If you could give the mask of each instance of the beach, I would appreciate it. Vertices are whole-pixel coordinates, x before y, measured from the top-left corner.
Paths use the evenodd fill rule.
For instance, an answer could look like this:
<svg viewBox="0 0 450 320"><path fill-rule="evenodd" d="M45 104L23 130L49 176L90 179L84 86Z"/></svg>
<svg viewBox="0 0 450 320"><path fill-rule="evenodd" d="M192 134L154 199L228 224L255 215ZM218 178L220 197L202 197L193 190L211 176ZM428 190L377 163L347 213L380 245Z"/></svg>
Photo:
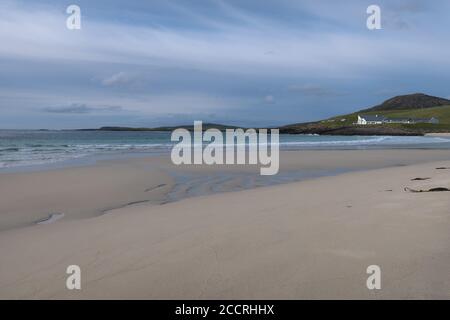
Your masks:
<svg viewBox="0 0 450 320"><path fill-rule="evenodd" d="M59 300L86 300L91 308L97 299L114 305L99 304L99 312L130 315L141 307L153 318L236 318L251 315L283 319L294 313L301 317L310 306L314 313L355 313L356 308L334 301L324 308L306 300L450 300L450 108L448 40L450 1L290 1L178 1L40 1L0 0L0 267L0 301L17 310L47 315ZM119 300L148 300L138 306L122 305ZM33 300L31 309L16 306L20 300ZM400 308L418 314L416 306L401 304ZM41 313L37 301L43 301Z"/></svg>
<svg viewBox="0 0 450 320"><path fill-rule="evenodd" d="M440 132L442 133L429 133L425 134L425 136L436 137L450 137L450 133L446 132L448 133L444 132Z"/></svg>
<svg viewBox="0 0 450 320"><path fill-rule="evenodd" d="M254 166L173 166L165 156L101 161L91 165L44 170L35 172L0 173L0 299L294 299L450 299L448 267L450 263L450 198L448 192L411 192L436 188L450 188L450 150L309 150L305 151L285 151L280 154L280 178L261 179ZM73 264L81 266L82 290L67 290L66 285L66 267ZM380 265L382 276L382 290L367 290L368 265Z"/></svg>

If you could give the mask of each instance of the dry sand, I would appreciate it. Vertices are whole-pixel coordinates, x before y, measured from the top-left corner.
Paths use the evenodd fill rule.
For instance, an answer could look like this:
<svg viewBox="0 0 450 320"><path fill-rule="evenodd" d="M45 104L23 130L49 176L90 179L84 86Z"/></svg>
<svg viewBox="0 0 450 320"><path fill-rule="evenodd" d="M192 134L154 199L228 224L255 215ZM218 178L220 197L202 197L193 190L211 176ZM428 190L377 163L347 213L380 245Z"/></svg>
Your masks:
<svg viewBox="0 0 450 320"><path fill-rule="evenodd" d="M428 133L424 135L426 136L441 137L448 137L450 136L450 132L443 132L439 133Z"/></svg>
<svg viewBox="0 0 450 320"><path fill-rule="evenodd" d="M448 152L394 150L362 153L360 160L369 154L379 159L392 158L397 163L396 167L357 172L268 187L196 197L162 205L143 205L123 207L89 219L60 219L54 223L0 231L0 298L48 299L53 298L75 299L82 298L195 299L242 299L264 298L270 299L363 298L387 299L398 298L450 298L450 192L408 193L404 188L425 189L436 187L450 187L450 169L435 169L439 167L450 168L450 160L405 166L411 162L450 156ZM35 187L52 199L58 197L47 183L72 185L71 180L48 178L52 175L90 168L75 168L41 173ZM126 189L135 187L133 179L144 186L144 170L160 176L151 168L141 167L135 162L136 174L132 180L109 168L125 164L103 164L109 175L119 174L110 183L128 182ZM382 273L382 290L369 291L366 287L366 267L373 264L380 265ZM82 271L82 289L70 291L65 288L67 265L78 264ZM335 161L345 161L350 166L358 161L358 152L341 151L335 154ZM99 189L98 182L89 180L95 186L87 186L92 197L99 192L117 199L122 193ZM301 160L308 157L314 160L313 151L306 157L293 153L285 157L295 167L295 158L306 166L314 164ZM91 167L91 180L97 180L100 166ZM30 188L16 181L16 192ZM325 161L324 153L316 153L315 162ZM2 194L1 202L16 195L11 191L7 198ZM22 195L21 200L25 209L29 200ZM430 179L419 181L410 181L417 177ZM61 210L71 207L61 202ZM72 180L80 176L73 172ZM42 194L37 198L49 200ZM21 179L34 174L26 173ZM14 173L9 179L14 183ZM371 167L369 159L365 166Z"/></svg>

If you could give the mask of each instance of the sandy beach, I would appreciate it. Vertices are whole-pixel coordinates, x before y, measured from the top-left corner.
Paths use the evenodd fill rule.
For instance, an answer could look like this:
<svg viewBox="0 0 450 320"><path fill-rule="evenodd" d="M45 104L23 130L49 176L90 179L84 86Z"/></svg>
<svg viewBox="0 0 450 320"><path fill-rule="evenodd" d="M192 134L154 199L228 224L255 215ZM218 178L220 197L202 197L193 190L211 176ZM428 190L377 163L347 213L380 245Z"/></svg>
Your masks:
<svg viewBox="0 0 450 320"><path fill-rule="evenodd" d="M438 137L450 137L450 133L448 132L443 132L439 133L429 133L425 134L425 136Z"/></svg>
<svg viewBox="0 0 450 320"><path fill-rule="evenodd" d="M283 151L280 158L280 172L274 176L259 176L259 167L252 165L233 165L225 166L191 165L174 166L168 156L160 156L99 161L95 164L65 168L37 170L32 172L0 173L0 231L43 223L55 216L66 221L99 216L118 208L140 205L151 206L196 196L251 188L298 181L323 176L328 176L351 171L357 171L395 166L400 166L448 159L450 154L449 150L358 150L308 151Z"/></svg>
<svg viewBox="0 0 450 320"><path fill-rule="evenodd" d="M450 89L450 58L445 54L450 26L450 1L395 0L369 1L256 1L246 0L164 1L44 1L0 0L0 273L0 303L11 306L12 314L23 311L44 315L55 312L59 300L71 300L61 317L73 310L86 315L82 306L97 307L104 318L107 311L129 317L134 312L158 319L270 318L283 319L306 314L309 307L315 316L325 312L364 315L371 311L362 300L450 300ZM436 311L434 304L397 303L400 314ZM323 307L315 300L334 300ZM147 300L136 304L119 300Z"/></svg>
<svg viewBox="0 0 450 320"><path fill-rule="evenodd" d="M163 172L146 167L144 163L129 161L124 162L116 161L105 161L98 165L35 172L15 173L0 173L0 203L0 230L3 230L31 225L44 221L54 214L64 214L64 220L90 217L100 215L111 209L135 203L145 202L149 204L157 204L162 202L164 193L171 187L172 179Z"/></svg>
<svg viewBox="0 0 450 320"><path fill-rule="evenodd" d="M448 276L450 261L450 198L448 192L410 192L450 186L450 152L446 150L356 150L352 151L308 151L282 153L281 173L289 174L303 170L336 169L331 176L299 178L304 181L270 184L260 187L255 183L242 190L238 186L247 180L234 178L229 181L229 188L215 192L204 191L213 188L210 180L200 180L199 195L167 200L167 195L178 185L176 175L200 172L209 177L219 168L176 168L159 158L109 161L90 166L26 173L4 173L0 175L0 256L0 299L100 299L104 298L121 299L371 299L450 299L450 280ZM70 291L65 286L67 265L78 264L82 271L82 289ZM382 273L382 289L371 291L366 288L366 267L374 264L380 266ZM52 223L35 224L52 213L65 213L63 217ZM243 176L254 169L237 167L226 169ZM346 172L345 168L351 168L359 171Z"/></svg>

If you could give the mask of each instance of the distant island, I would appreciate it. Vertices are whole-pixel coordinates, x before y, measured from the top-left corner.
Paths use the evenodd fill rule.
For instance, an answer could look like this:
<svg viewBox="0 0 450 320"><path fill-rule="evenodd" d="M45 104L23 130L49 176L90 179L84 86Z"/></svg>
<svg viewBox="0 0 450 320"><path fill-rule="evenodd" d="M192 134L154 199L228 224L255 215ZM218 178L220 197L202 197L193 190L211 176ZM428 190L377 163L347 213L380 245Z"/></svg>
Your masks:
<svg viewBox="0 0 450 320"><path fill-rule="evenodd" d="M142 127L131 127L111 126L107 126L95 129L79 129L76 131L164 131L172 131L179 128L183 128L190 131L194 130L194 125L180 125L178 126L167 126L150 128ZM202 128L206 130L214 128L223 131L227 129L232 129L241 128L241 127L226 125L211 123L203 123Z"/></svg>
<svg viewBox="0 0 450 320"><path fill-rule="evenodd" d="M450 133L450 100L420 93L393 97L376 106L349 114L334 117L320 121L290 124L280 127L280 133L291 134L349 135L385 135L408 136L418 136L430 133ZM172 131L178 128L184 128L190 131L194 129L193 125L183 125L179 126L170 126L151 128L141 128L110 126L93 129L80 129L80 131ZM211 123L203 123L203 130L214 128L222 130L239 128L235 126Z"/></svg>

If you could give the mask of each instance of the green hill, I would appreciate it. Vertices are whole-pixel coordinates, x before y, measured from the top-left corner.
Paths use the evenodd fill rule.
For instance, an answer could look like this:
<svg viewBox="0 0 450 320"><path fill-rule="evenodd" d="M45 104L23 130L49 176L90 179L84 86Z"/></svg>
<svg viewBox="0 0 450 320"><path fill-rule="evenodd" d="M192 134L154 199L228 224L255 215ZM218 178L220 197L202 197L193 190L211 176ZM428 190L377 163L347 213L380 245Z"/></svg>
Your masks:
<svg viewBox="0 0 450 320"><path fill-rule="evenodd" d="M421 135L432 132L450 132L450 100L445 99L422 94L414 94L408 95L400 96L387 100L380 105L353 113L334 117L320 121L308 123L293 124L280 128L280 132L291 133L306 133L356 135ZM439 124L420 123L414 124L391 124L369 125L362 126L356 124L358 115L379 115L394 118L438 118ZM439 105L432 106L435 102Z"/></svg>
<svg viewBox="0 0 450 320"><path fill-rule="evenodd" d="M333 120L339 122L343 122L340 124L352 124L357 121L358 114L371 115L380 115L393 118L430 118L434 117L439 119L439 124L450 124L450 105L445 105L447 106L442 106L419 109L390 110L361 111L346 115L334 117L327 120ZM343 121L341 120L346 119Z"/></svg>
<svg viewBox="0 0 450 320"><path fill-rule="evenodd" d="M385 101L381 104L371 108L362 111L360 112L377 111L387 111L400 110L421 109L432 108L440 106L450 105L450 100L438 97L428 95L421 93L411 94L398 96L391 98Z"/></svg>

